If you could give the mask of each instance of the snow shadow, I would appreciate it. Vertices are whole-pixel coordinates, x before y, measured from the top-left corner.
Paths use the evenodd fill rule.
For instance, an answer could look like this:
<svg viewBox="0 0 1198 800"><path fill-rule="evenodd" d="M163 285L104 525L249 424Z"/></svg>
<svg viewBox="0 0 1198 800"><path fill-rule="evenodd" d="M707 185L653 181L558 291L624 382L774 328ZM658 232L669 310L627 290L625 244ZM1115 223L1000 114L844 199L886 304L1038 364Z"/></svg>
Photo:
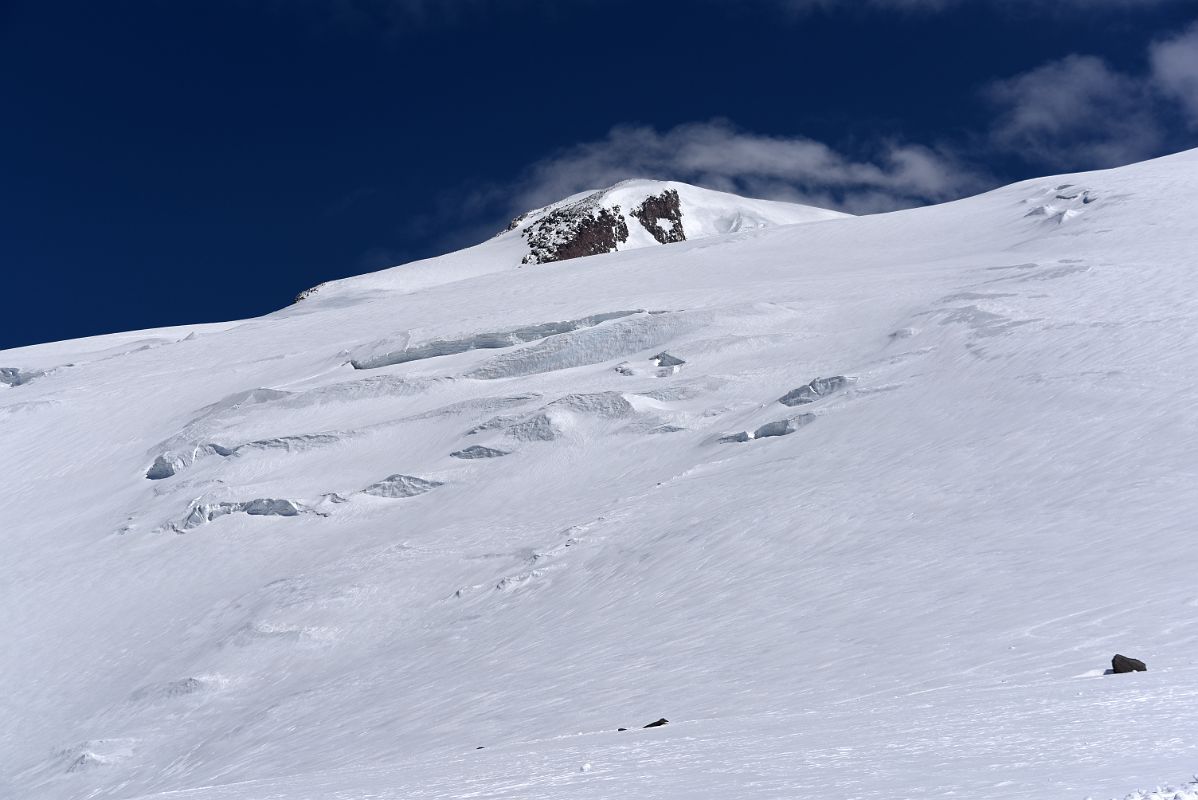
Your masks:
<svg viewBox="0 0 1198 800"><path fill-rule="evenodd" d="M784 419L769 422L751 431L743 431L721 437L719 441L725 443L742 443L759 439L790 435L816 419L815 414L801 414Z"/></svg>
<svg viewBox="0 0 1198 800"><path fill-rule="evenodd" d="M604 322L643 313L643 309L602 313L572 320L544 323L499 331L485 332L454 339L438 339L413 347L379 353L365 353L351 359L350 363L356 370L374 369L426 359L462 353L480 349L502 349L598 325ZM376 349L381 345L377 344L367 349Z"/></svg>

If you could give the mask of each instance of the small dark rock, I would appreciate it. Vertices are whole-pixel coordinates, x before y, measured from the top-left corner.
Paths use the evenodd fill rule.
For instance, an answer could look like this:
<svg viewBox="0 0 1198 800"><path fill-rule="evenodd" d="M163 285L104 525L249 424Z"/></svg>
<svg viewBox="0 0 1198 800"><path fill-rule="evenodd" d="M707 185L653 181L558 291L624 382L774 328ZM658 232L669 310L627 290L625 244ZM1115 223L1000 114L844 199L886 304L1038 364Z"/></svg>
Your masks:
<svg viewBox="0 0 1198 800"><path fill-rule="evenodd" d="M627 728L621 727L619 729L618 727L618 732L623 732L628 730Z"/></svg>
<svg viewBox="0 0 1198 800"><path fill-rule="evenodd" d="M477 748L476 746L476 750L481 750L486 748L482 746L478 746Z"/></svg>
<svg viewBox="0 0 1198 800"><path fill-rule="evenodd" d="M326 283L322 283L304 290L297 294L293 301L293 304L300 303L313 295L326 285ZM194 337L194 333L190 335Z"/></svg>
<svg viewBox="0 0 1198 800"><path fill-rule="evenodd" d="M645 728L652 728L664 726L668 723L668 720L664 718L660 718L660 719L654 722L648 724L643 727Z"/></svg>
<svg viewBox="0 0 1198 800"><path fill-rule="evenodd" d="M1147 671L1145 663L1137 659L1131 658L1117 653L1112 659L1112 667L1113 673L1118 674L1140 671Z"/></svg>

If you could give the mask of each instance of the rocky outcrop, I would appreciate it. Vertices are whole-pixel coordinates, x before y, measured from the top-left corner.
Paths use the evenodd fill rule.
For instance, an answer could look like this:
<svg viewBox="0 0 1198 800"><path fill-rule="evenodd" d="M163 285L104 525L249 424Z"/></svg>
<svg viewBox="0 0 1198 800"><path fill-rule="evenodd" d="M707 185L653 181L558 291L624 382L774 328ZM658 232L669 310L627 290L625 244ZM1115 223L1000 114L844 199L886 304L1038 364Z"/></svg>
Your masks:
<svg viewBox="0 0 1198 800"><path fill-rule="evenodd" d="M628 239L628 228L618 205L606 208L598 204L598 194L577 203L553 210L522 230L531 251L521 261L526 264L541 264L612 252Z"/></svg>
<svg viewBox="0 0 1198 800"><path fill-rule="evenodd" d="M299 292L291 303L296 304L302 302L315 294L323 288L328 282L323 282L314 286Z"/></svg>
<svg viewBox="0 0 1198 800"><path fill-rule="evenodd" d="M523 259L524 264L541 264L616 251L629 237L628 223L618 204L603 205L604 194L600 191L577 202L548 211L521 230L531 250ZM636 219L655 240L664 244L685 240L680 199L677 190L667 189L660 194L648 196L631 211L629 216ZM513 220L508 230L520 229L527 219L540 212L531 212Z"/></svg>
<svg viewBox="0 0 1198 800"><path fill-rule="evenodd" d="M631 213L658 242L664 244L684 241L686 237L682 223L682 215L679 194L675 189L668 189L659 195L649 196L636 208Z"/></svg>
<svg viewBox="0 0 1198 800"><path fill-rule="evenodd" d="M688 241L766 227L821 221L843 216L835 212L787 203L751 199L679 183L648 180L626 180L601 190L577 194L555 203L529 211L513 219L501 236L513 239L519 236L529 249L522 259L522 264L542 264L580 257Z"/></svg>
<svg viewBox="0 0 1198 800"><path fill-rule="evenodd" d="M1146 664L1142 661L1119 654L1116 654L1112 659L1112 671L1116 674L1122 674L1132 672L1147 671Z"/></svg>

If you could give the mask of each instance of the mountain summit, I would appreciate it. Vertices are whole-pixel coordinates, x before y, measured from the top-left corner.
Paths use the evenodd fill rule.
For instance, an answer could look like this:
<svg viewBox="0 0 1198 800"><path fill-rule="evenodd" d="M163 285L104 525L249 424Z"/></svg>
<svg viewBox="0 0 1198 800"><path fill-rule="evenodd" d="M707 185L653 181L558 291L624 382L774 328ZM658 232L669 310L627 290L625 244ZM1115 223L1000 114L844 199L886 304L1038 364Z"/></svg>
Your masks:
<svg viewBox="0 0 1198 800"><path fill-rule="evenodd" d="M606 189L581 193L522 215L513 220L507 230L518 230L528 245L529 252L521 260L527 264L545 263L598 254L690 240L751 229L826 220L849 216L842 213L798 204L752 199L672 181L627 180Z"/></svg>
<svg viewBox="0 0 1198 800"><path fill-rule="evenodd" d="M674 181L627 180L605 189L582 192L514 218L505 230L486 241L463 250L346 279L327 282L301 292L296 301L303 301L318 295L323 299L380 291L413 291L534 265L701 239L751 230L850 218L848 214L799 204L747 198Z"/></svg>

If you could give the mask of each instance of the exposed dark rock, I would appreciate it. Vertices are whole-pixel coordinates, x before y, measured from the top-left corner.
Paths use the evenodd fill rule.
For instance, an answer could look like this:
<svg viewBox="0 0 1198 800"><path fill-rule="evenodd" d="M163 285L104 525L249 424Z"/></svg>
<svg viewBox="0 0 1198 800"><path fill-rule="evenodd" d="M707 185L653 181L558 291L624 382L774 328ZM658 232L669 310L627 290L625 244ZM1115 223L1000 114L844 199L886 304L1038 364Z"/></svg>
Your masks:
<svg viewBox="0 0 1198 800"><path fill-rule="evenodd" d="M654 722L648 724L643 727L645 728L651 728L660 727L668 724L668 720L664 718L660 718L660 719Z"/></svg>
<svg viewBox="0 0 1198 800"><path fill-rule="evenodd" d="M619 733L620 732L623 732L628 730L627 728L621 727L617 729Z"/></svg>
<svg viewBox="0 0 1198 800"><path fill-rule="evenodd" d="M325 286L327 282L323 282L298 293L292 302L294 304L302 302L319 291L321 288Z"/></svg>
<svg viewBox="0 0 1198 800"><path fill-rule="evenodd" d="M683 228L679 196L677 190L669 189L658 195L648 197L636 208L631 213L656 240L663 244L685 241L686 237Z"/></svg>
<svg viewBox="0 0 1198 800"><path fill-rule="evenodd" d="M836 376L828 378L816 378L806 385L793 390L777 400L781 404L793 407L814 402L823 397L845 388L852 383L853 379L843 376Z"/></svg>
<svg viewBox="0 0 1198 800"><path fill-rule="evenodd" d="M1142 661L1119 654L1116 654L1112 659L1112 669L1115 674L1120 674L1139 671L1147 671L1146 664Z"/></svg>
<svg viewBox="0 0 1198 800"><path fill-rule="evenodd" d="M549 210L539 209L518 216L509 223L507 231L520 229L531 250L523 259L524 264L540 264L611 252L628 239L628 225L619 205L603 206L604 192L597 192L578 201ZM657 242L664 243L685 241L680 200L677 190L668 189L657 195L647 196L631 213Z"/></svg>
<svg viewBox="0 0 1198 800"><path fill-rule="evenodd" d="M628 239L628 228L618 205L607 208L598 205L599 195L594 195L577 203L551 211L524 229L523 233L530 247L530 253L523 258L524 264L540 264L611 252Z"/></svg>

